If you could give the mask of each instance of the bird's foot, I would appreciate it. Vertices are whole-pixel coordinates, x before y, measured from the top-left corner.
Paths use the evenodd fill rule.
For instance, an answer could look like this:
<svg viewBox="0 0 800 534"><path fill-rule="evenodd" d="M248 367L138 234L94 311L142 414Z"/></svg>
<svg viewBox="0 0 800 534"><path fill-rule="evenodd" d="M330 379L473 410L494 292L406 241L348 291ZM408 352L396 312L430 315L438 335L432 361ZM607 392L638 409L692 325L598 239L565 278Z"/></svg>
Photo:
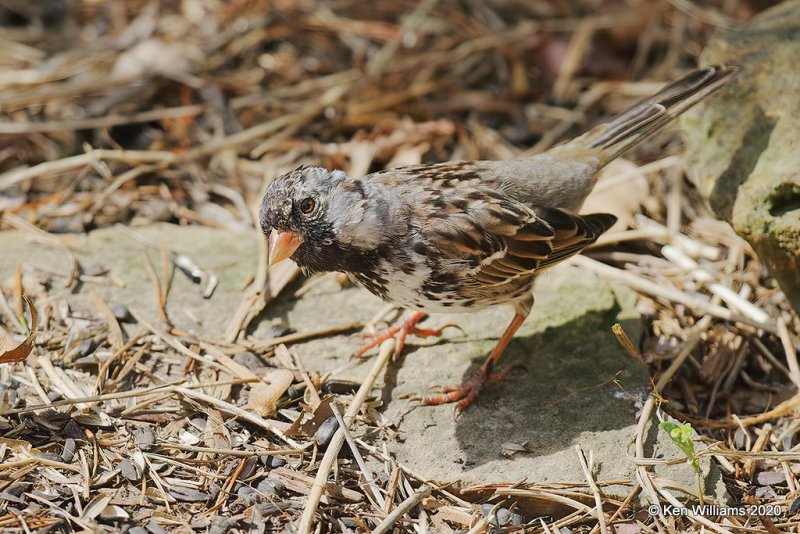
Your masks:
<svg viewBox="0 0 800 534"><path fill-rule="evenodd" d="M373 348L378 346L388 339L395 338L396 342L394 355L395 359L400 357L406 339L410 334L421 338L428 337L440 337L445 329L449 327L461 328L454 324L448 324L438 328L421 328L416 325L426 317L425 312L413 312L407 319L399 321L398 323L382 332L375 334L363 334L372 340L360 347L353 355L352 358L362 358L365 353Z"/></svg>
<svg viewBox="0 0 800 534"><path fill-rule="evenodd" d="M417 399L420 404L427 406L455 403L455 412L459 413L471 405L485 385L495 383L504 379L508 376L510 369L499 371L491 371L490 366L483 365L470 378L460 385L449 385L440 387L441 393L425 396Z"/></svg>

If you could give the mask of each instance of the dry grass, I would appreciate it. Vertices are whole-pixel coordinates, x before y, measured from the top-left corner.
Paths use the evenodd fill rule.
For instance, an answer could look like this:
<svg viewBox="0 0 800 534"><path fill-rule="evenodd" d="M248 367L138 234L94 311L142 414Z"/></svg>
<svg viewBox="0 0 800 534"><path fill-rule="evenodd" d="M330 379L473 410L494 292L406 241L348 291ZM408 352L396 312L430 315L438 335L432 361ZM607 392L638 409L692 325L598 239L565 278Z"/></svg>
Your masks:
<svg viewBox="0 0 800 534"><path fill-rule="evenodd" d="M653 477L641 445L644 422L659 408L699 431L698 454L713 456L739 503L779 503L785 511L798 493L798 320L747 244L709 216L678 170L680 146L671 133L643 146L619 181L647 180L650 193L638 200L627 229L607 236L591 258L575 260L601 276L626 283L637 291L646 334L633 342L617 332L629 352L651 370L654 391L639 416L639 433L632 437L630 454L639 472L628 500L608 500L591 474L591 459L578 449L589 497L538 481L453 494L408 470L367 437L384 422L370 393L390 350L385 347L368 380L346 393L322 394L325 378L305 370L284 345L335 333L329 330L262 341L246 336L246 327L298 273L291 265L270 271L260 265L223 339L195 340L171 326L166 312L171 268L178 264L213 290L213 279L154 243L161 263L148 264L161 323L153 325L132 308L133 323L120 324L126 310L113 309L95 294L96 321L77 321L51 306L41 321L34 349L25 361L0 367L0 531L122 530L141 524L159 530L324 531L481 532L492 528L479 506L487 502L513 508L523 502L528 532L798 531L797 517L652 517L636 501L671 503L677 498L664 482ZM158 221L255 230L254 213L265 185L276 175L306 162L345 169L359 176L388 166L449 159L508 158L545 149L646 94L693 62L713 29L743 21L770 4L759 0L618 2L609 0L471 2L425 0L375 3L332 1L146 2L115 0L107 2L11 2L0 8L0 230L14 228L66 251L68 286L90 277L113 284L107 273L86 273L70 251L70 234L121 223L130 226ZM0 297L0 334L26 334L28 317L21 271L10 273ZM234 355L254 349L276 368L256 373ZM322 444L314 436L318 425L336 416L348 424Z"/></svg>

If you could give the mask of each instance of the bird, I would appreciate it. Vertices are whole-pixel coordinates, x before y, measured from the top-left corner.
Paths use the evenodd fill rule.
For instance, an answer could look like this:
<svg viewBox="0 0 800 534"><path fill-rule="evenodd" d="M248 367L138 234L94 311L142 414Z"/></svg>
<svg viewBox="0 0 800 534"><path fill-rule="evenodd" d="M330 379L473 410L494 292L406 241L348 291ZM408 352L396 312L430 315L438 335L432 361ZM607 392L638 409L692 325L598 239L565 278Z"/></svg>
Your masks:
<svg viewBox="0 0 800 534"><path fill-rule="evenodd" d="M513 307L514 318L480 368L462 384L442 387L441 392L417 399L424 405L454 403L458 412L470 406L484 386L505 376L494 369L499 358L534 306L533 281L543 271L582 251L615 223L613 214L576 214L595 185L600 170L612 160L629 153L635 146L729 81L737 67L720 65L693 70L653 95L572 140L528 158L496 161L453 161L419 164L377 171L362 177L350 177L345 171L305 165L276 178L268 185L259 212L260 229L269 239L270 265L291 257L305 273L338 271L380 298L412 312L408 318L375 339L367 348L396 335L398 354L407 335L440 335L442 329L423 329L417 325L428 313L469 312L503 304Z"/></svg>

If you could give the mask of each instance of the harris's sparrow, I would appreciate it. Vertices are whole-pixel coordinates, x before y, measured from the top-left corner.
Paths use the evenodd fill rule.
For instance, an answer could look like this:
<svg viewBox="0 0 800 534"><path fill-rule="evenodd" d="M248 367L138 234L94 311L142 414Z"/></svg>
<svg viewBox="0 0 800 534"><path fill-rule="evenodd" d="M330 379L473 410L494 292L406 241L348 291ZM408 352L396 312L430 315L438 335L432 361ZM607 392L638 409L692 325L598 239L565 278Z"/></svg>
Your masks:
<svg viewBox="0 0 800 534"><path fill-rule="evenodd" d="M445 388L442 394L422 398L424 404L456 403L461 410L475 398L483 385L494 378L493 367L533 306L532 286L538 273L578 253L613 225L616 217L608 214L576 215L595 183L599 170L726 83L735 68L721 66L695 70L654 95L573 140L530 158L505 161L460 161L415 165L380 171L361 178L350 177L344 171L304 166L275 179L268 188L260 212L261 229L269 235L271 264L291 256L306 272L339 271L381 298L413 311L412 317L389 333L399 333L399 343L409 332L424 335L437 332L416 328L426 312L466 312L500 304L510 304L516 312L512 321L482 367L462 385Z"/></svg>

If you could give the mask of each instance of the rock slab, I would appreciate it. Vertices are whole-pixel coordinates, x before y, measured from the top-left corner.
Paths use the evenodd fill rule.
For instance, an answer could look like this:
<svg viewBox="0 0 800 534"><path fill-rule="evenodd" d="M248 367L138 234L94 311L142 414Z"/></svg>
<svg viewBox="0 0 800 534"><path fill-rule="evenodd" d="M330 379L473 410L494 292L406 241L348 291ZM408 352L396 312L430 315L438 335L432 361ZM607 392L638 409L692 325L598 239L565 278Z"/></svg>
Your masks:
<svg viewBox="0 0 800 534"><path fill-rule="evenodd" d="M681 121L687 144L686 158L688 174L717 216L731 223L736 232L748 240L775 277L796 311L800 312L800 71L796 65L800 53L800 0L790 0L765 11L743 26L721 33L709 42L702 56L703 64L727 63L742 66L730 85L685 114Z"/></svg>
<svg viewBox="0 0 800 534"><path fill-rule="evenodd" d="M465 333L450 328L441 342L410 339L405 357L387 368L381 387L382 412L398 433L387 445L399 461L423 477L465 486L503 482L572 483L581 486L585 481L574 446L592 452L597 466L597 477L607 495L624 498L631 487L618 482L635 480L633 463L626 457L627 444L635 432L636 415L649 389L646 373L623 352L610 330L615 321L621 323L632 339L639 339L640 323L633 294L625 288L611 286L588 273L569 266L558 266L537 281L534 311L511 342L499 368L511 370L507 379L487 387L472 407L455 420L451 406L414 407L406 395L428 393L435 384L460 383L478 368L513 316L511 309L497 308L469 314L436 315L425 321L429 326L458 323ZM163 224L135 230L141 237L190 256L200 267L214 272L221 280L211 299L203 299L199 287L179 272L174 272L167 310L175 326L187 332L218 339L241 301L243 283L256 269L259 235ZM66 301L74 313L97 317L87 293L94 289L113 305L126 305L155 321L157 317L154 293L143 255L149 253L159 272L157 251L147 251L120 228L109 228L78 239L73 249L83 269L108 271L105 283L87 281L74 288L65 288L61 275L53 276L49 286L41 290L55 303ZM284 322L301 332L372 318L385 304L364 290L352 287L343 289L330 277L297 299L291 296L297 283L268 305L251 334L260 339L269 337L273 323ZM10 231L0 233L0 283L10 280L19 261L28 280L36 280L36 273L65 271L68 258L62 250L29 241L24 234ZM348 357L362 341L357 335L338 335L291 346L308 371L335 372L342 378L362 379L371 365L348 366ZM680 452L652 425L646 451L667 458L680 457ZM659 467L658 476L674 479L692 491L695 477L686 464ZM706 466L708 493L721 497L724 491L717 472Z"/></svg>

